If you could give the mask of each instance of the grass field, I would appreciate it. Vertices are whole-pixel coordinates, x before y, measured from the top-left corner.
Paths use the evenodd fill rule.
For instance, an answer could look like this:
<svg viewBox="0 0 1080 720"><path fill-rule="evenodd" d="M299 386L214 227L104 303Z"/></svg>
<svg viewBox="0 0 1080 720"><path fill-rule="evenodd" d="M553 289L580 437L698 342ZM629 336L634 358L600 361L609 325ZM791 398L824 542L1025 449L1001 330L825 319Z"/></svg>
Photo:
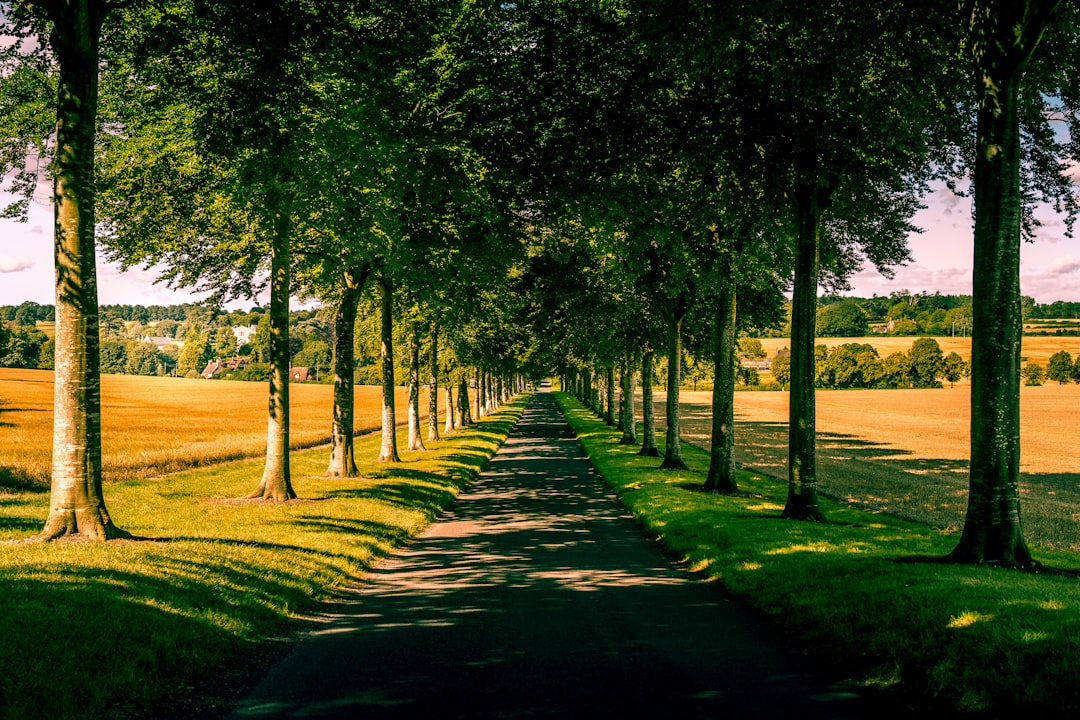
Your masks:
<svg viewBox="0 0 1080 720"><path fill-rule="evenodd" d="M156 476L187 468L265 454L268 392L267 383L109 375L102 378L102 443L105 480L118 480ZM47 485L51 466L53 371L0 369L0 485ZM296 449L330 442L332 386L294 383L290 388L290 444ZM359 385L355 390L355 432L371 432L380 426L381 388ZM406 417L407 388L398 388L396 397L397 417L403 423ZM427 390L421 395L421 416L427 417Z"/></svg>
<svg viewBox="0 0 1080 720"><path fill-rule="evenodd" d="M1050 356L1059 351L1066 350L1075 358L1080 354L1080 337L1052 336L1032 336L1022 338L1022 363L1035 362L1045 366ZM908 352L917 337L911 336L897 336L871 335L866 337L852 338L818 338L814 343L826 345L830 349L846 343L859 343L870 344L877 349L879 356L883 358L895 352ZM944 354L956 351L966 362L971 360L971 337L935 337ZM762 347L770 358L775 356L778 349L790 347L790 338L761 338Z"/></svg>
<svg viewBox="0 0 1080 720"><path fill-rule="evenodd" d="M818 441L818 475L821 490L832 496L948 530L959 529L966 509L968 482L970 387L922 390L819 390L816 394ZM1080 467L1077 462L1080 439L1080 385L1053 385L1021 388L1021 488L1023 521L1029 542L1080 552ZM786 478L788 392L743 392L735 395L737 459L741 464L776 477ZM711 393L681 392L684 438L702 447L708 448L711 416ZM662 410L664 394L657 395L657 410Z"/></svg>
<svg viewBox="0 0 1080 720"><path fill-rule="evenodd" d="M819 667L832 669L867 689L880 691L897 717L1074 718L1080 706L1080 584L1077 580L1080 555L1037 548L1037 557L1060 573L1025 573L984 566L961 566L938 561L956 545L958 535L823 498L822 506L829 523L807 523L781 520L787 484L753 472L739 472L740 496L722 496L701 492L709 456L694 446L683 447L691 472L659 471L657 459L636 456L637 447L618 445L619 435L570 398L560 396L572 425L599 473L646 530L686 565L769 617ZM876 391L878 398L893 391Z"/></svg>
<svg viewBox="0 0 1080 720"><path fill-rule="evenodd" d="M134 720L184 720L219 717L289 645L281 640L297 631L296 616L339 591L378 559L419 531L476 475L501 443L525 405L524 395L475 425L430 444L429 452L402 452L402 464L376 464L379 434L358 438L356 448L361 478L322 478L330 454L325 447L294 452L290 462L299 500L283 503L237 500L252 489L261 469L261 458L197 468L155 479L126 479L109 483L104 491L113 519L137 538L100 544L69 540L44 544L22 542L39 530L48 510L48 493L27 489L0 493L0 710L3 720ZM238 384L205 382L221 391L235 392Z"/></svg>

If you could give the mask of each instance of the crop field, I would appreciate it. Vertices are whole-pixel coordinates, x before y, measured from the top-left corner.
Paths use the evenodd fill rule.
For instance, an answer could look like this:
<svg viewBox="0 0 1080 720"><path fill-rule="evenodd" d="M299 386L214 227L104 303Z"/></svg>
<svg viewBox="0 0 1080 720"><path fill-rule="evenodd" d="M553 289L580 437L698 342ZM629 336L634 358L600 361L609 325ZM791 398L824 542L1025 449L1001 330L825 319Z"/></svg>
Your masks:
<svg viewBox="0 0 1080 720"><path fill-rule="evenodd" d="M1066 350L1075 358L1080 354L1080 336L1025 336L1022 341L1022 363L1035 362L1045 366L1050 356L1059 351ZM871 335L866 337L848 338L818 338L814 344L824 344L831 349L845 343L862 343L872 345L878 352L879 356L883 358L895 352L908 352L918 336L897 336ZM966 361L971 360L971 337L934 337L945 355L955 351ZM770 358L775 356L778 350L790 346L790 338L761 338L762 347Z"/></svg>
<svg viewBox="0 0 1080 720"><path fill-rule="evenodd" d="M105 480L119 480L156 476L188 468L265 454L268 394L267 383L113 375L102 375L102 443ZM52 371L0 369L0 485L13 483L19 485L47 484L51 465L53 378ZM331 385L294 384L290 386L290 443L293 448L310 447L330 442L332 391ZM354 430L358 433L375 431L380 427L381 389L373 386L356 386ZM397 419L406 421L407 388L398 388L396 397ZM426 389L421 396L421 416L426 417L428 397Z"/></svg>
<svg viewBox="0 0 1080 720"><path fill-rule="evenodd" d="M961 529L966 506L968 482L970 387L950 389L817 391L818 489L832 497L952 531ZM1021 511L1028 543L1080 551L1080 385L1054 385L1021 389ZM735 395L737 461L743 465L786 480L788 392L742 392ZM708 449L711 393L682 391L683 438ZM658 421L662 421L663 394L657 394Z"/></svg>

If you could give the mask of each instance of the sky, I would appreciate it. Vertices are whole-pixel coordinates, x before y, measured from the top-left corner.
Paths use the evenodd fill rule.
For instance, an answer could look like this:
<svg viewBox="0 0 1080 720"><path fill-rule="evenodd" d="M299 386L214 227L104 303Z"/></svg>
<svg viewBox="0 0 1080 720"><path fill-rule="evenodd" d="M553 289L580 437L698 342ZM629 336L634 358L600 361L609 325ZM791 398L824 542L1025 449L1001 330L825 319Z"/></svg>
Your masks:
<svg viewBox="0 0 1080 720"><path fill-rule="evenodd" d="M925 199L926 209L919 212L913 222L925 231L908 239L914 260L896 270L894 279L885 278L872 267L866 267L852 278L850 296L869 297L906 289L913 293L971 294L973 249L970 198L960 198L941 186ZM0 219L0 305L17 305L27 300L43 304L53 304L52 235L52 207L34 203L27 224ZM1057 300L1080 301L1080 239L1067 239L1063 221L1050 212L1041 214L1044 223L1034 243L1024 243L1021 255L1021 292L1042 304ZM98 268L99 304L166 305L199 301L206 296L156 283L154 272L136 268L125 272L99 258ZM257 302L241 301L228 304L231 309L246 309ZM0 194L0 203L8 199Z"/></svg>

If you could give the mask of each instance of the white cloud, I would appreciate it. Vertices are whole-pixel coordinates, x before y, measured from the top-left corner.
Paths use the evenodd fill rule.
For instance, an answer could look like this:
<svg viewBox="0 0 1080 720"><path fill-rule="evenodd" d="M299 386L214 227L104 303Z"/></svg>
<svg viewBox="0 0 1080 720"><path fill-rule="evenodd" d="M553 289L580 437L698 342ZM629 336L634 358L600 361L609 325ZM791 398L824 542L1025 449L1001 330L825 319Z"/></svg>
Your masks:
<svg viewBox="0 0 1080 720"><path fill-rule="evenodd" d="M1075 274L1080 271L1080 261L1070 256L1060 256L1053 259L1046 270L1046 274L1053 276Z"/></svg>
<svg viewBox="0 0 1080 720"><path fill-rule="evenodd" d="M0 273L17 273L34 267L34 260L26 258L19 258L8 256L0 255Z"/></svg>

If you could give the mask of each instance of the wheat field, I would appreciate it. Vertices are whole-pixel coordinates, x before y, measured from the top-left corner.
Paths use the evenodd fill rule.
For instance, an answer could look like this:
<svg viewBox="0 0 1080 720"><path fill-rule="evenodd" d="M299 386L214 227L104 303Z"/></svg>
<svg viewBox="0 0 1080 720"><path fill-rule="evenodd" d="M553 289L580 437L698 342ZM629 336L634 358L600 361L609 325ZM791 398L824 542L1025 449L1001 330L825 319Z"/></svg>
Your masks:
<svg viewBox="0 0 1080 720"><path fill-rule="evenodd" d="M1034 361L1045 367L1050 356L1059 351L1064 350L1069 352L1075 360L1080 353L1080 336L1025 336L1022 341L1021 355L1023 364ZM884 358L895 352L908 352L918 336L898 336L870 335L865 337L847 338L817 338L815 344L825 345L831 349L847 343L861 343L873 345L880 357ZM935 337L944 355L955 351L966 361L971 361L971 337ZM777 351L783 348L790 348L790 338L761 338L762 347L770 358L775 356Z"/></svg>
<svg viewBox="0 0 1080 720"><path fill-rule="evenodd" d="M122 480L156 476L190 467L262 455L266 446L268 387L266 383L118 375L101 376L103 473L106 480ZM53 371L0 369L0 473L23 484L48 484L51 463ZM331 385L295 384L290 386L290 445L296 449L330 442L332 391ZM378 430L381 420L381 388L372 386L356 386L354 430L358 433ZM406 418L407 388L397 388L396 400L398 422ZM426 417L428 395L425 389L421 397L421 416Z"/></svg>
<svg viewBox="0 0 1080 720"><path fill-rule="evenodd" d="M825 494L953 531L960 529L966 508L968 482L970 386L922 390L819 390L816 394L819 487ZM1052 385L1021 388L1021 490L1023 522L1030 542L1080 551L1080 402L1080 385ZM735 397L736 460L743 465L786 480L788 392L738 392ZM683 391L680 396L684 439L707 449L709 445L711 393ZM663 394L658 394L657 409L663 411Z"/></svg>

